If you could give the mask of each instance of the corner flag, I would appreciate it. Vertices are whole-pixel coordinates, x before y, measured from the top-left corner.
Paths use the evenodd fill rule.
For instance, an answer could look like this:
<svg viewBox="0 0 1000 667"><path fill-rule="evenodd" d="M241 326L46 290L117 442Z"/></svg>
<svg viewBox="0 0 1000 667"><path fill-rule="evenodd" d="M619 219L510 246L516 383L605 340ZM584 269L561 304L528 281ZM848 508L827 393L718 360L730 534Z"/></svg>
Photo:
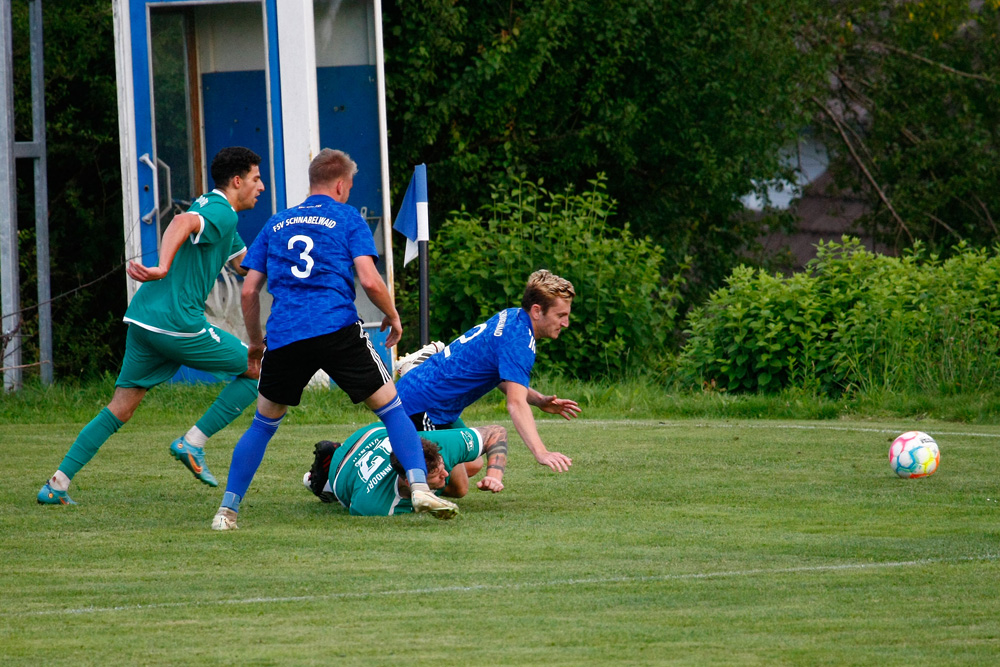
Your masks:
<svg viewBox="0 0 1000 667"><path fill-rule="evenodd" d="M426 164L419 164L414 167L414 174L408 187L393 227L408 238L404 258L404 266L419 255L419 304L420 344L426 346L429 342L429 272L428 253L429 231Z"/></svg>
<svg viewBox="0 0 1000 667"><path fill-rule="evenodd" d="M429 241L428 204L426 173L426 164L421 164L414 167L414 174L408 187L393 227L397 231L401 233L408 238L404 256L404 266L418 256L418 242L423 241Z"/></svg>

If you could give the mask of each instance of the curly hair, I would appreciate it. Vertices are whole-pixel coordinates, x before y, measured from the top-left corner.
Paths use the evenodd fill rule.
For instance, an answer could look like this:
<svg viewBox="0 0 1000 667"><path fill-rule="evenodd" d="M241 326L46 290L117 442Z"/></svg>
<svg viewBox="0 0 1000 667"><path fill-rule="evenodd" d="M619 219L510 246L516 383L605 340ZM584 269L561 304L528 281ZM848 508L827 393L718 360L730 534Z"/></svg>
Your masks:
<svg viewBox="0 0 1000 667"><path fill-rule="evenodd" d="M421 442L426 466L429 472L441 464L443 464L443 460L440 454L440 449L437 444L425 438L421 438ZM390 453L390 464L395 472L404 479L406 478L406 471L394 453Z"/></svg>
<svg viewBox="0 0 1000 667"><path fill-rule="evenodd" d="M259 166L262 158L252 150L239 146L234 146L221 149L212 160L211 167L211 175L216 187L221 188L228 186L231 180L236 176L245 177L254 166Z"/></svg>

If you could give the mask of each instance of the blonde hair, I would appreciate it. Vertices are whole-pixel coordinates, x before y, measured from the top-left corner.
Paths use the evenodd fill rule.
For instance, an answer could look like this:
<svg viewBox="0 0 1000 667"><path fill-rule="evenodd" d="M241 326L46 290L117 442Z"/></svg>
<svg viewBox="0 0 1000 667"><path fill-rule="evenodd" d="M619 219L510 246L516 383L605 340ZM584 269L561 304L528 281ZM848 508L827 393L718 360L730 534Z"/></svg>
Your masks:
<svg viewBox="0 0 1000 667"><path fill-rule="evenodd" d="M547 270L542 269L534 272L529 276L521 305L524 310L529 311L532 305L537 304L541 306L543 313L547 312L557 298L561 298L570 301L576 296L573 286L569 281L554 274Z"/></svg>
<svg viewBox="0 0 1000 667"><path fill-rule="evenodd" d="M358 170L357 164L344 151L325 148L313 159L309 167L309 177L310 187L318 185L325 185L332 184L339 180L354 176Z"/></svg>

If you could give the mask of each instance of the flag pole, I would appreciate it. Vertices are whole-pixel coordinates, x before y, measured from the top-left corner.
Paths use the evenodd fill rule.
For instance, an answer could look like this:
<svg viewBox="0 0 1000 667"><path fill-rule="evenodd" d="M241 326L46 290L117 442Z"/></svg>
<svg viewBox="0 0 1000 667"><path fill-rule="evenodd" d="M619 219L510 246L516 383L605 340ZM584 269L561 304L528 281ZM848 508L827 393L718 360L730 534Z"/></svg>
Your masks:
<svg viewBox="0 0 1000 667"><path fill-rule="evenodd" d="M430 343L429 324L429 274L428 241L422 240L418 242L419 256L419 298L420 342L421 347L425 346Z"/></svg>
<svg viewBox="0 0 1000 667"><path fill-rule="evenodd" d="M419 309L420 331L420 343L422 347L430 343L429 324L429 261L428 257L429 229L429 200L427 191L426 164L420 164L415 166L416 196L417 240L419 264Z"/></svg>
<svg viewBox="0 0 1000 667"><path fill-rule="evenodd" d="M415 258L419 258L419 321L420 343L423 347L430 343L429 322L429 236L428 203L426 175L426 164L419 164L414 167L414 173L403 200L400 210L393 227L407 238L404 266Z"/></svg>

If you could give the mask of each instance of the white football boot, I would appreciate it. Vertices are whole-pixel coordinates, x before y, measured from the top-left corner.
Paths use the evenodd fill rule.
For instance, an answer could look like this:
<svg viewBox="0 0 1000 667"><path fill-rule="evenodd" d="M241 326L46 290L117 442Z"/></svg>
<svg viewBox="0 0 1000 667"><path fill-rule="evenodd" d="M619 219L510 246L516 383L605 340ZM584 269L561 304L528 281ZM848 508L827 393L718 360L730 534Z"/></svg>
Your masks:
<svg viewBox="0 0 1000 667"><path fill-rule="evenodd" d="M211 529L220 531L233 530L238 529L237 520L237 512L225 507L220 507L212 522Z"/></svg>
<svg viewBox="0 0 1000 667"><path fill-rule="evenodd" d="M411 502L416 513L428 513L436 518L444 520L451 519L458 514L459 510L457 505L449 501L439 497L429 490L411 489Z"/></svg>

